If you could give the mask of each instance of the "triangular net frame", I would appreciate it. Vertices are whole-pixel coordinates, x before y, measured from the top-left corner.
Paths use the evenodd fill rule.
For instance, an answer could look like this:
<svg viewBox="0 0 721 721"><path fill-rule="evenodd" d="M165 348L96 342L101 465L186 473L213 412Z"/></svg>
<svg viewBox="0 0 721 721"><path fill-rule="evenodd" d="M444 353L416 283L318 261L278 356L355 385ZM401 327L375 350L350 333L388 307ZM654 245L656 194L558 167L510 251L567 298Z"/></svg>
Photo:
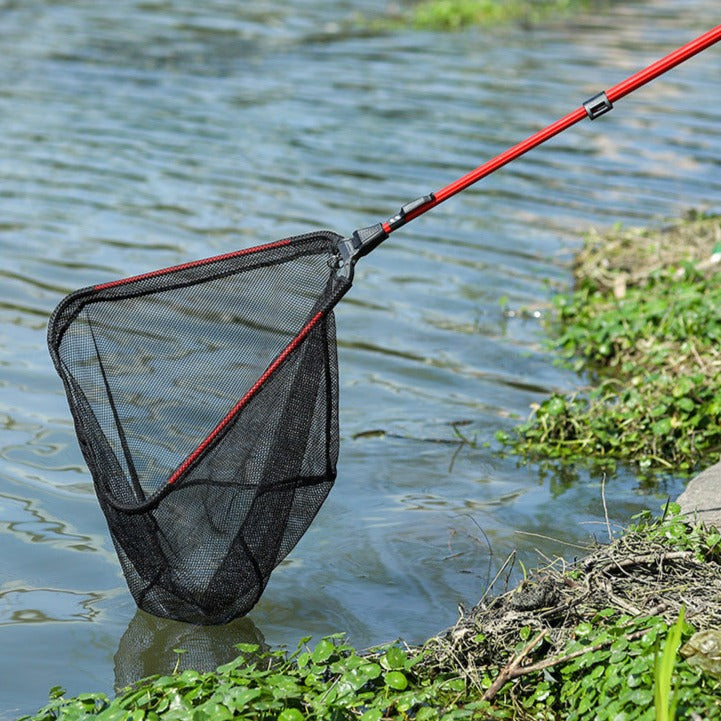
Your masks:
<svg viewBox="0 0 721 721"><path fill-rule="evenodd" d="M64 383L79 440L128 585L140 609L157 615L194 623L220 624L246 613L258 601L272 571L292 549L312 521L335 481L338 448L338 378L333 307L350 286L350 280L335 270L338 234L320 231L77 291L61 302L50 320L48 340L53 361Z"/></svg>

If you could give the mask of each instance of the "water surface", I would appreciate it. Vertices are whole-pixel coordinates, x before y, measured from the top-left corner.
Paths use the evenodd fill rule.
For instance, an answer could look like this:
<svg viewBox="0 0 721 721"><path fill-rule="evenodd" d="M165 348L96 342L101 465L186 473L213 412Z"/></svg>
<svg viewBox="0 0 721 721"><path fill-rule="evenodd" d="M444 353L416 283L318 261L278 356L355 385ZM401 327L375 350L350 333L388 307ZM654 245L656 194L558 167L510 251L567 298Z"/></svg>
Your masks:
<svg viewBox="0 0 721 721"><path fill-rule="evenodd" d="M224 629L197 629L138 614L126 588L74 436L64 396L44 346L47 318L62 296L76 288L327 226L343 234L386 218L404 203L447 183L718 22L717 0L649 0L530 29L470 30L462 33L370 32L355 18L386 13L382 0L327 3L310 0L245 4L213 0L200 7L188 0L136 1L119 4L30 0L0 3L0 232L3 263L0 272L0 720L34 712L55 683L74 693L112 689L147 673L172 669L175 648L189 648L196 663L222 662L240 639L294 646L300 637L345 630L360 647L400 637L414 643L454 622L458 605L472 606L513 548L528 567L559 554L572 558L594 536L605 537L600 477L583 472L555 474L499 456L492 434L510 427L551 390L569 390L582 381L554 365L535 314L504 314L499 298L512 310L543 307L571 279L565 264L586 229L616 223L660 225L690 208L718 210L721 203L721 102L718 47L706 52L625 99L605 118L577 126L401 230L357 267L355 286L337 310L341 383L341 454L337 484L307 535L275 573L261 601L248 617ZM624 470L605 484L610 520L617 525L683 489L674 475L649 489Z"/></svg>

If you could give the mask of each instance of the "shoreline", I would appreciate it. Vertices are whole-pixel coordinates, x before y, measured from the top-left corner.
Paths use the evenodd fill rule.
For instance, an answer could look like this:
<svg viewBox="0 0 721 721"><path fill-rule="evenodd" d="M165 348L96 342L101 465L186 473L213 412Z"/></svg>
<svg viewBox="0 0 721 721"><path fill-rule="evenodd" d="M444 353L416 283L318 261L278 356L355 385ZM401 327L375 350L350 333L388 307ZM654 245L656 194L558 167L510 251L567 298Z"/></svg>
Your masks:
<svg viewBox="0 0 721 721"><path fill-rule="evenodd" d="M699 469L718 462L721 448L721 356L717 341L721 334L718 306L721 301L721 215L691 212L661 228L619 226L604 232L590 231L573 259L573 287L555 295L548 324L548 346L556 352L558 363L575 371L583 385L571 391L556 391L534 406L529 419L509 431L499 431L495 436L508 450L526 460L582 463L602 471L614 471L618 463L635 467L639 476L651 480L656 473L671 473L688 479Z"/></svg>
<svg viewBox="0 0 721 721"><path fill-rule="evenodd" d="M659 708L658 693L675 694L680 707L675 719L721 718L721 678L703 665L708 659L696 650L708 634L721 627L721 612L715 602L721 583L721 481L721 462L696 475L676 503L668 503L660 519L645 511L620 534L571 562L556 558L545 567L529 571L517 585L502 593L485 596L452 627L441 631L419 647L396 643L364 651L353 649L340 633L320 640L304 639L296 651L266 650L256 644L240 644L238 658L207 673L187 668L136 682L112 698L93 692L67 698L61 688L52 688L50 704L19 721L73 721L97 718L109 721L185 721L224 721L240 714L251 721L382 721L386 720L459 721L466 719L514 718L523 721L548 717L586 721L609 718L645 718ZM660 652L671 660L666 683L659 674Z"/></svg>

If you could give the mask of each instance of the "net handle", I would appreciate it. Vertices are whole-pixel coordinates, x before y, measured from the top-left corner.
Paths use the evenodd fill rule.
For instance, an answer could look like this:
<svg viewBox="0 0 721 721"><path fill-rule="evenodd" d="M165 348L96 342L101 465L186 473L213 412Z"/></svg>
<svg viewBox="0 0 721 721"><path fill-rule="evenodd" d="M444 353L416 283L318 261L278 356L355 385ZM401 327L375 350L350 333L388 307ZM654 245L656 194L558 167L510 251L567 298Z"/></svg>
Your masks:
<svg viewBox="0 0 721 721"><path fill-rule="evenodd" d="M346 246L341 248L343 260L351 263L371 251L397 229L428 211L539 145L586 118L593 120L611 110L615 102L721 40L721 24L713 28L605 91L595 95L571 112L503 152L446 186L404 205L396 215L381 223L357 230L346 241Z"/></svg>

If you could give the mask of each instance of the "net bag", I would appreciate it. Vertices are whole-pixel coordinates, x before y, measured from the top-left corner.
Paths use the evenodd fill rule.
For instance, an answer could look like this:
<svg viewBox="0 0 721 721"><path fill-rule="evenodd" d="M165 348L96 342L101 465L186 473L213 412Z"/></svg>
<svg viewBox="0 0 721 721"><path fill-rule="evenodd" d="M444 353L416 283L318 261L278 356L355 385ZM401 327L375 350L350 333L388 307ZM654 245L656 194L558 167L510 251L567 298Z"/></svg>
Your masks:
<svg viewBox="0 0 721 721"><path fill-rule="evenodd" d="M336 273L334 259L340 235L321 231L76 291L62 301L50 320L48 339L51 355L65 387L79 442L131 593L140 609L156 615L199 624L221 624L245 613L257 602L274 567L289 553L310 524L334 483L338 450L338 380L333 307L350 286L350 280Z"/></svg>

